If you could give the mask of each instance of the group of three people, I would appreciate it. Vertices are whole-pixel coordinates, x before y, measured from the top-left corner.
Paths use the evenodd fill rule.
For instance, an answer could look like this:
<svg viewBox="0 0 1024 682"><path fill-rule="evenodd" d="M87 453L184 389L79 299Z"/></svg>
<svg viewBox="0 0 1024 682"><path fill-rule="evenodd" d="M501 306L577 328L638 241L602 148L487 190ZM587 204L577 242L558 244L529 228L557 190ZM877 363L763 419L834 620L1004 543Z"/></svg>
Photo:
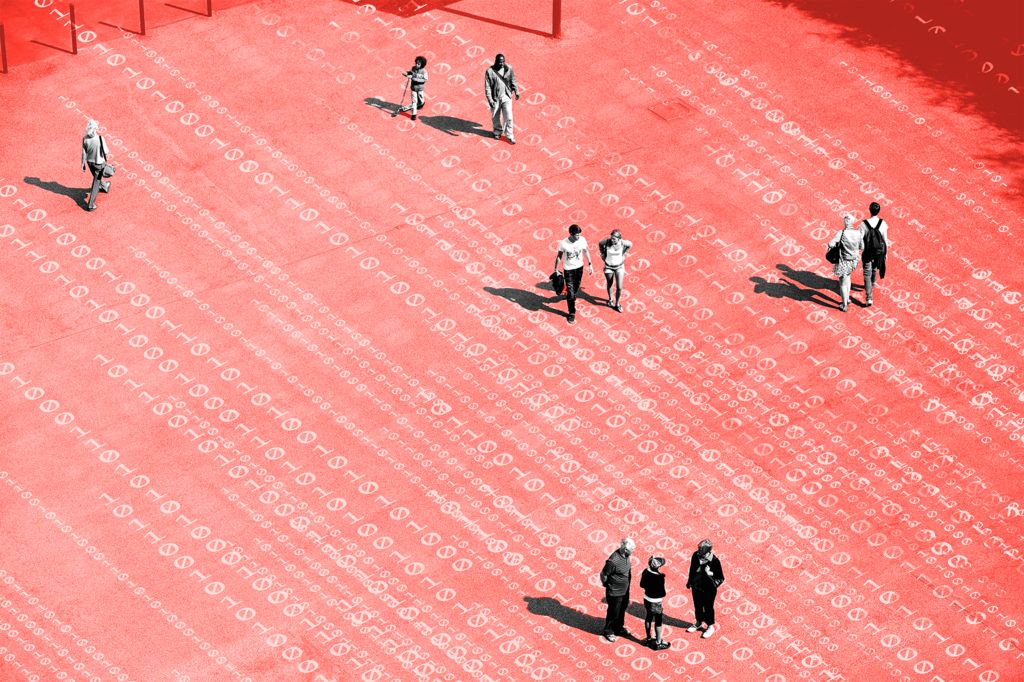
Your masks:
<svg viewBox="0 0 1024 682"><path fill-rule="evenodd" d="M725 580L719 558L713 553L711 539L703 539L692 555L686 585L692 592L696 620L686 628L687 632L703 631L701 637L706 639L715 633L714 604L718 588ZM635 549L635 542L630 538L623 538L618 548L608 557L600 574L600 580L606 591L607 612L602 637L613 643L620 636L630 637L624 626L625 613L629 605L632 576L630 558ZM663 602L666 597L665 575L660 569L667 562L662 556L650 556L647 567L643 572L639 583L644 592L645 620L645 636L644 644L656 650L670 648L670 643L663 639Z"/></svg>

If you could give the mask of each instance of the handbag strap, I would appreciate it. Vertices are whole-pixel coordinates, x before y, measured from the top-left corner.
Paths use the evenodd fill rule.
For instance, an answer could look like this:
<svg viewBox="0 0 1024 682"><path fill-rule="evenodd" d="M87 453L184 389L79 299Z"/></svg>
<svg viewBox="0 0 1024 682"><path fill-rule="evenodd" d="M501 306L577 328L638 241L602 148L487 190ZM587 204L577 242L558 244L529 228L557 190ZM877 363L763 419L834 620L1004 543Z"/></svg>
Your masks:
<svg viewBox="0 0 1024 682"><path fill-rule="evenodd" d="M104 150L105 144L101 135L99 137L99 152L103 162L105 164L107 159Z"/></svg>

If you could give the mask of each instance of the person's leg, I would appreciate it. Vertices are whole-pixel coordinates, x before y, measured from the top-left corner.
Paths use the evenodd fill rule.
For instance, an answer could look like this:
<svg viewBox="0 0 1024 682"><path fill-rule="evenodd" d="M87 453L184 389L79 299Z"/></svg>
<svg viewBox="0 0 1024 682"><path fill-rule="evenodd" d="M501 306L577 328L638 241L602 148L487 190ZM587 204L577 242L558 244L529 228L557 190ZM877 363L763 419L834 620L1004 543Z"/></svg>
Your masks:
<svg viewBox="0 0 1024 682"><path fill-rule="evenodd" d="M867 306L871 306L873 303L873 291L875 280L875 270L873 262L869 261L863 264L864 283L865 293L865 302Z"/></svg>
<svg viewBox="0 0 1024 682"><path fill-rule="evenodd" d="M503 102L500 107L504 116L503 132L510 143L515 143L515 137L513 123L512 102L510 99Z"/></svg>
<svg viewBox="0 0 1024 682"><path fill-rule="evenodd" d="M90 163L89 167L93 180L87 203L87 208L91 210L95 209L95 203L98 192L102 184L102 166L98 166Z"/></svg>
<svg viewBox="0 0 1024 682"><path fill-rule="evenodd" d="M565 276L566 296L568 304L568 309L570 320L574 320L576 312L576 299L582 276L582 268L564 271Z"/></svg>
<svg viewBox="0 0 1024 682"><path fill-rule="evenodd" d="M614 275L612 270L605 268L604 270L604 274L606 282L607 298L609 306L613 306L612 291L612 286L614 279Z"/></svg>
<svg viewBox="0 0 1024 682"><path fill-rule="evenodd" d="M708 592L704 595L704 602L705 622L707 626L701 638L707 638L712 636L715 631L715 622L714 603L717 593L716 589Z"/></svg>
<svg viewBox="0 0 1024 682"><path fill-rule="evenodd" d="M664 642L662 634L663 615L660 613L655 616L656 648L661 649L668 648L668 643Z"/></svg>
<svg viewBox="0 0 1024 682"><path fill-rule="evenodd" d="M616 288L614 308L621 311L620 305L624 268L620 267L615 269L614 276Z"/></svg>
<svg viewBox="0 0 1024 682"><path fill-rule="evenodd" d="M492 108L492 127L495 139L501 138L502 130L502 104L498 103Z"/></svg>
<svg viewBox="0 0 1024 682"><path fill-rule="evenodd" d="M849 303L851 286L851 276L848 274L839 278L840 290L842 302L842 306L845 311Z"/></svg>
<svg viewBox="0 0 1024 682"><path fill-rule="evenodd" d="M615 636L616 602L617 598L606 594L606 601L607 605L606 618L603 630L603 635L606 637Z"/></svg>
<svg viewBox="0 0 1024 682"><path fill-rule="evenodd" d="M700 628L700 627L703 622L703 602L701 598L700 590L694 589L690 591L693 603L695 616L693 624L686 630L689 632L693 632Z"/></svg>
<svg viewBox="0 0 1024 682"><path fill-rule="evenodd" d="M651 603L645 600L644 605L645 603L645 639L648 641L652 639L652 628L655 618Z"/></svg>
<svg viewBox="0 0 1024 682"><path fill-rule="evenodd" d="M619 600L615 624L616 628L615 630L616 634L625 634L624 619L629 601L629 595L627 594L618 598Z"/></svg>

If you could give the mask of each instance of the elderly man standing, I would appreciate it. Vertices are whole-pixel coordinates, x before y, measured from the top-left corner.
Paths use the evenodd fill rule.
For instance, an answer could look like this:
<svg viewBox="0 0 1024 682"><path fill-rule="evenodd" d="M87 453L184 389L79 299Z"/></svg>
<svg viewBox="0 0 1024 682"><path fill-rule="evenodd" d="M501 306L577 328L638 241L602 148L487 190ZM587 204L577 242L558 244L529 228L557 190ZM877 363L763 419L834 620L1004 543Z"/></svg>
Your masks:
<svg viewBox="0 0 1024 682"><path fill-rule="evenodd" d="M494 138L499 140L503 132L510 144L515 144L512 111L512 95L518 101L520 97L514 71L510 65L506 64L504 54L497 54L493 65L486 70L484 90L488 105L491 111Z"/></svg>
<svg viewBox="0 0 1024 682"><path fill-rule="evenodd" d="M606 590L607 612L603 635L607 641L614 642L618 636L630 636L624 627L624 618L629 602L629 591L631 576L630 556L635 548L635 542L629 538L623 538L619 547L609 556L600 574L600 580Z"/></svg>

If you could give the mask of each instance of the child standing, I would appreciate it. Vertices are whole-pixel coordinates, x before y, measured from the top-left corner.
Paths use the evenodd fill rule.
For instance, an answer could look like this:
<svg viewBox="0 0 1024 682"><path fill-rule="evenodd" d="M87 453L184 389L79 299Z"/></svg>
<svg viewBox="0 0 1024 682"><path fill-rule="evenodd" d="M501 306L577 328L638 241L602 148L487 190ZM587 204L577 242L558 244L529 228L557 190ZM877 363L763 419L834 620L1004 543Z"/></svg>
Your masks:
<svg viewBox="0 0 1024 682"><path fill-rule="evenodd" d="M641 574L640 587L645 590L644 601L646 612L645 622L646 644L655 650L663 650L671 647L670 643L662 640L663 606L662 602L666 595L665 584L665 575L658 570L665 564L665 559L658 556L653 556L649 559L648 568ZM653 624L656 638L651 638L652 626Z"/></svg>
<svg viewBox="0 0 1024 682"><path fill-rule="evenodd" d="M411 96L411 100L410 104L400 108L398 113L412 110L411 120L416 120L418 110L424 106L425 100L424 92L425 84L428 78L425 68L427 61L425 57L421 56L416 56L413 68L403 74L410 81Z"/></svg>

